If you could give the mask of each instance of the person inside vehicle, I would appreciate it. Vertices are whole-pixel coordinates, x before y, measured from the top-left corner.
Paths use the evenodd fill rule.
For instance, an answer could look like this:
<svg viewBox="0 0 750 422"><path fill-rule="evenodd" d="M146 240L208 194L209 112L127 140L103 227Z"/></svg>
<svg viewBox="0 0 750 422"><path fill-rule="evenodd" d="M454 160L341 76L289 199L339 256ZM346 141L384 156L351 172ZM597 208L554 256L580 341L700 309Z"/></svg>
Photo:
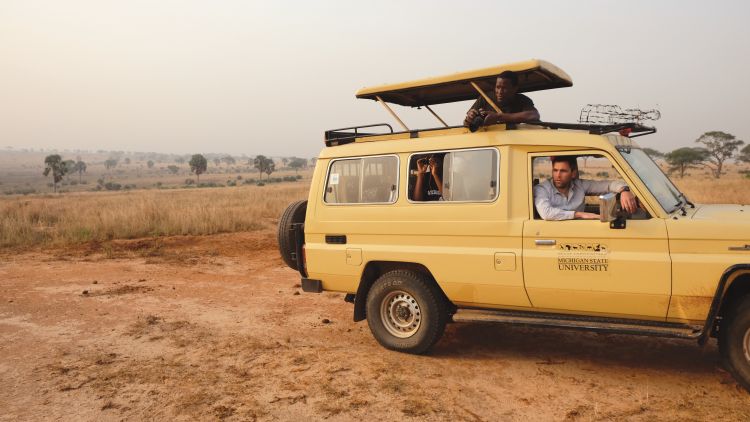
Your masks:
<svg viewBox="0 0 750 422"><path fill-rule="evenodd" d="M599 181L578 179L578 169L576 156L560 156L551 158L552 164L552 178L533 187L534 203L537 211L541 218L545 220L600 219L600 214L585 212L585 195L599 195L611 192L620 193L620 202L623 209L633 215L638 209L638 205L635 197L630 191L629 187L622 181Z"/></svg>
<svg viewBox="0 0 750 422"><path fill-rule="evenodd" d="M519 81L517 74L511 71L504 71L497 77L495 87L495 98L496 104L502 111L496 113L494 109L481 95L468 111L463 125L472 128L472 131L481 126L502 123L518 123L540 121L540 115L533 102L530 98L522 94L517 93ZM472 124L477 117L481 117L481 125L478 120L476 123Z"/></svg>
<svg viewBox="0 0 750 422"><path fill-rule="evenodd" d="M443 185L443 180L442 176L443 170L443 154L432 154L418 159L417 160L417 174L413 194L413 200L418 201L436 201L442 199Z"/></svg>

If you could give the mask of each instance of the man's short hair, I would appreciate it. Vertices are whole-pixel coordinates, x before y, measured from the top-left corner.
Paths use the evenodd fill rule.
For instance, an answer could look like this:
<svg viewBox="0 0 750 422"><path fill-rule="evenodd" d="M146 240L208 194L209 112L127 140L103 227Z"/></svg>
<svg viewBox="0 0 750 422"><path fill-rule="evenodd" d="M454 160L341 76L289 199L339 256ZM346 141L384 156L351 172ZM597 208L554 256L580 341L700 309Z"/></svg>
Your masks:
<svg viewBox="0 0 750 422"><path fill-rule="evenodd" d="M516 73L508 70L509 71L505 71L498 75L498 78L501 78L510 81L514 87L518 87L519 79Z"/></svg>
<svg viewBox="0 0 750 422"><path fill-rule="evenodd" d="M551 159L553 167L555 163L562 162L568 163L571 170L571 171L578 170L577 160L577 156L555 156L551 157Z"/></svg>

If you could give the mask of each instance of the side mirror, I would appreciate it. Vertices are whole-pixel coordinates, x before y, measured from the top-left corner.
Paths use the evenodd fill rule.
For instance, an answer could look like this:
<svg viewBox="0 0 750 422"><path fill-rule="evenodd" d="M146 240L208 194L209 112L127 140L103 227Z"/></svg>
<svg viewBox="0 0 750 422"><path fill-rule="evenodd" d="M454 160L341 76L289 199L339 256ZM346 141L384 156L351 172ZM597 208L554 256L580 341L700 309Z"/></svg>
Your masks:
<svg viewBox="0 0 750 422"><path fill-rule="evenodd" d="M618 199L618 195L610 192L599 196L600 210L600 221L606 223L608 221L611 229L624 229L626 226L626 220L622 215L618 215L616 207Z"/></svg>
<svg viewBox="0 0 750 422"><path fill-rule="evenodd" d="M610 193L599 195L600 215L600 222L611 222L617 219L616 210L616 193Z"/></svg>

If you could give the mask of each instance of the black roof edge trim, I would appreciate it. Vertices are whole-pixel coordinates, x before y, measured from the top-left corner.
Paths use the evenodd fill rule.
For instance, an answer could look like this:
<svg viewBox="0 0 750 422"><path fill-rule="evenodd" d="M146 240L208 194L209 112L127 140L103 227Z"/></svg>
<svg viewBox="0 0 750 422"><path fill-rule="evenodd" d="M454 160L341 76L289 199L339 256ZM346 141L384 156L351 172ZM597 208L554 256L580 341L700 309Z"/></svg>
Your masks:
<svg viewBox="0 0 750 422"><path fill-rule="evenodd" d="M342 145L354 142L357 138L362 138L395 134L409 134L411 138L415 138L419 132L425 132L466 127L462 125L446 126L395 132L389 124L383 123L376 124L356 126L325 131L325 145L329 147L334 146ZM539 121L537 122L526 122L523 124L538 126L553 129L582 130L592 134L601 135L614 132L620 132L621 130L630 129L630 138L651 134L656 132L656 128L642 125L635 122L605 125L574 123L547 122ZM390 129L390 133L372 133L358 132L360 128L386 126ZM507 130L513 130L517 129L517 124L508 123Z"/></svg>

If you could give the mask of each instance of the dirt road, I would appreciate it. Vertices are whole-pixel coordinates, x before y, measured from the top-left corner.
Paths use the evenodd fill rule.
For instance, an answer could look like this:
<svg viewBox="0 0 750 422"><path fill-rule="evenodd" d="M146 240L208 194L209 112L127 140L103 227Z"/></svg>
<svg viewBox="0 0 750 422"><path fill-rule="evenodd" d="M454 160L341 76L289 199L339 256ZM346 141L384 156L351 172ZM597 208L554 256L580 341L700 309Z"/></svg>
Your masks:
<svg viewBox="0 0 750 422"><path fill-rule="evenodd" d="M66 250L0 254L0 420L213 420L354 420L414 419L487 421L504 420L750 420L750 398L719 366L715 343L701 350L692 342L548 329L533 329L483 324L451 324L430 356L411 356L384 350L371 336L366 323L352 323L352 307L338 294L302 294L297 274L282 265L271 231L201 237L115 242Z"/></svg>

